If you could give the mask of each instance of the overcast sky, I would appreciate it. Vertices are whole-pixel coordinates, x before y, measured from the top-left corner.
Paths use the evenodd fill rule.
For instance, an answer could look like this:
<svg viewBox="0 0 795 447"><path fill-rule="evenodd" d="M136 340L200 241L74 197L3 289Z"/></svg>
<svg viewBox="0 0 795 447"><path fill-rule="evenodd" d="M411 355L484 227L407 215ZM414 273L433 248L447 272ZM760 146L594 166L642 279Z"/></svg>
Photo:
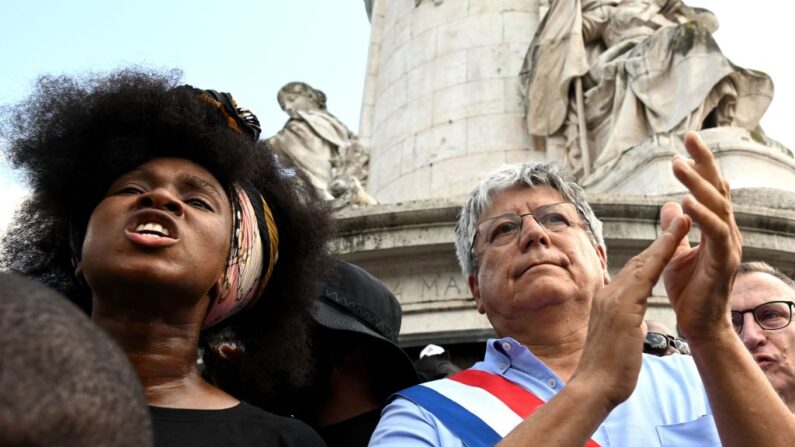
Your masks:
<svg viewBox="0 0 795 447"><path fill-rule="evenodd" d="M272 135L281 128L286 118L275 99L278 89L288 81L302 80L327 93L329 110L354 130L358 129L369 36L369 25L362 0L240 0L232 2L201 0L139 0L132 2L44 0L0 0L0 104L16 103L28 94L36 77L43 74L79 74L90 70L105 71L121 66L136 64L166 69L175 67L183 70L185 81L198 87L232 92L240 104L255 111L263 125L263 136ZM762 123L768 135L791 148L795 145L795 126L790 121L789 105L795 104L795 70L790 52L785 50L795 39L790 11L794 9L790 2L767 0L744 2L733 0L692 0L689 5L706 7L717 15L722 26L715 37L724 52L735 64L764 71L771 75L776 85L776 95ZM0 232L6 224L25 189L19 177L0 164Z"/></svg>

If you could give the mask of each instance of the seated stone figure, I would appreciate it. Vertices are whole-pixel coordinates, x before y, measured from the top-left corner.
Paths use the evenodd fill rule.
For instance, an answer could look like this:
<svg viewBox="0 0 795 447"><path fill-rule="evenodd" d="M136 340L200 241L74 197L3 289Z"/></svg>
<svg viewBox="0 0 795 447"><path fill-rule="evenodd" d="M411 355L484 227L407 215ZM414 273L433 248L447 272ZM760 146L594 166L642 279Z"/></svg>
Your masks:
<svg viewBox="0 0 795 447"><path fill-rule="evenodd" d="M718 26L717 19L709 11L689 7L680 0L597 0L553 1L530 46L521 73L526 104L528 130L531 135L559 139L565 150L568 170L579 177L614 161L624 152L659 134L666 134L680 139L687 131L722 126L738 127L757 132L759 122L773 96L772 80L763 73L735 66L722 53L712 36Z"/></svg>

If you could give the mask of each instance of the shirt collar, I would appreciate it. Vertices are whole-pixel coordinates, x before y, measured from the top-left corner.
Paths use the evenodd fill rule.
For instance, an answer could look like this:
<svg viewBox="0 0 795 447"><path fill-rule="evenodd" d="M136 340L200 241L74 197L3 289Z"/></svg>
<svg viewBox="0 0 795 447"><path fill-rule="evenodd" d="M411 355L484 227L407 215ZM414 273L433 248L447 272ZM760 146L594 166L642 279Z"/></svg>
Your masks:
<svg viewBox="0 0 795 447"><path fill-rule="evenodd" d="M511 368L518 370L540 380L548 380L548 378L553 377L560 380L554 372L550 369L530 351L523 345L511 337L506 337L498 339L488 339L484 361L497 371L504 375Z"/></svg>

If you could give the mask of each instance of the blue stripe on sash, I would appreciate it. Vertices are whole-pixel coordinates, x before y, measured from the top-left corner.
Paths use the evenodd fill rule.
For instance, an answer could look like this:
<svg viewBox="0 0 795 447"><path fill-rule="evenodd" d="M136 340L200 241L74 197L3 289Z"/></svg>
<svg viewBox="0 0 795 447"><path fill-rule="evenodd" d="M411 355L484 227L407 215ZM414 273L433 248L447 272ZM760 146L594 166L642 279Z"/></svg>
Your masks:
<svg viewBox="0 0 795 447"><path fill-rule="evenodd" d="M458 436L467 447L490 447L498 443L503 438L482 420L455 402L432 389L421 385L417 385L401 391L397 394L406 398L427 410L435 416L452 432Z"/></svg>

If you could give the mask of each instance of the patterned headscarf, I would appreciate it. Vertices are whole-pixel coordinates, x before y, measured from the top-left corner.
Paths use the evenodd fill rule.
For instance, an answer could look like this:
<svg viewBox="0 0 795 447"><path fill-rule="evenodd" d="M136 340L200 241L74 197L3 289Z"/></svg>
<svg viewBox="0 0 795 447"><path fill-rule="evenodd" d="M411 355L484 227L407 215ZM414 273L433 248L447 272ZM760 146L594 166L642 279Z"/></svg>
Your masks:
<svg viewBox="0 0 795 447"><path fill-rule="evenodd" d="M209 327L231 316L259 299L272 275L278 256L279 233L271 209L257 190L250 186L243 186L235 184L230 195L233 212L232 243L223 284L218 294L213 297L202 328Z"/></svg>
<svg viewBox="0 0 795 447"><path fill-rule="evenodd" d="M232 243L222 286L216 295L211 297L211 303L201 328L205 329L222 321L257 301L262 295L272 275L278 256L279 234L272 211L264 198L252 184L234 184L229 194L233 214ZM246 109L238 108L234 99L229 93L220 93L213 90L198 90L201 99L215 107L226 119L228 126L236 132L249 135L256 142L260 132L259 123L255 115Z"/></svg>

